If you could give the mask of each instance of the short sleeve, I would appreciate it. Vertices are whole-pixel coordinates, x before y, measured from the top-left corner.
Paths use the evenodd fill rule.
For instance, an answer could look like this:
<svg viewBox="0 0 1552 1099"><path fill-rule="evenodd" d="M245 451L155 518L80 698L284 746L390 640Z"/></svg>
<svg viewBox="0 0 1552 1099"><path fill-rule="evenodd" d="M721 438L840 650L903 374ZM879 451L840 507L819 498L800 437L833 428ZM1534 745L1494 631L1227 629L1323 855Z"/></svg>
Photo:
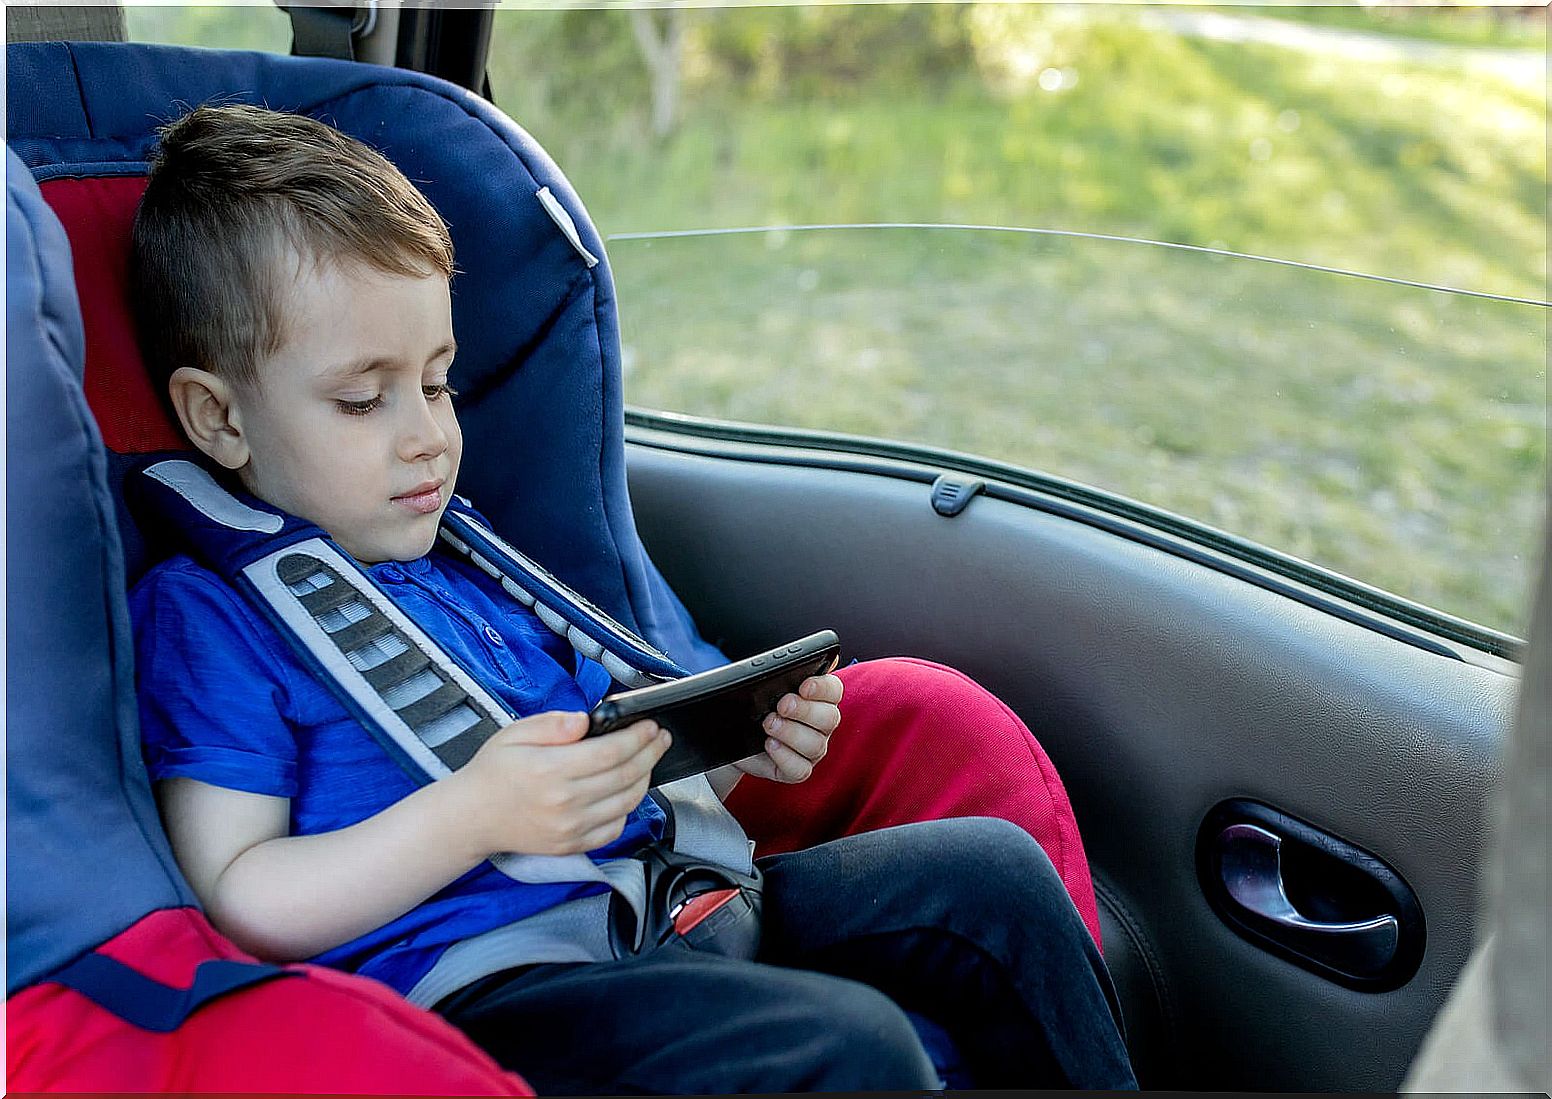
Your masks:
<svg viewBox="0 0 1552 1099"><path fill-rule="evenodd" d="M575 677L584 695L589 709L597 705L614 684L609 672L597 661L577 655L578 668Z"/></svg>
<svg viewBox="0 0 1552 1099"><path fill-rule="evenodd" d="M271 628L241 601L241 597L217 576L182 558L158 566L137 585L130 597L136 649L136 671L143 750L152 780L187 777L229 789L289 798L297 791L297 745L287 714L290 695L284 663L267 634Z"/></svg>

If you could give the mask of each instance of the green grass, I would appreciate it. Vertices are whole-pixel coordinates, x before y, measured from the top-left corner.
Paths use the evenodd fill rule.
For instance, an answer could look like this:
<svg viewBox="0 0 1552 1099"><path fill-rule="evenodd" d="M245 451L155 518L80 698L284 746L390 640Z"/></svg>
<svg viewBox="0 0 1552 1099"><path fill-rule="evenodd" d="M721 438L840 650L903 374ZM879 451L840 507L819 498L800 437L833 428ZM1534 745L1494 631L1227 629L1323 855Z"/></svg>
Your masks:
<svg viewBox="0 0 1552 1099"><path fill-rule="evenodd" d="M132 41L259 50L282 53L289 51L292 36L288 16L273 4L244 4L224 6L187 6L152 4L131 0L125 6L126 32Z"/></svg>
<svg viewBox="0 0 1552 1099"><path fill-rule="evenodd" d="M685 122L662 146L641 139L640 112L627 107L608 120L522 109L522 95L507 104L565 167L604 232L840 221L944 221L1037 226L1116 233L1238 250L1517 295L1544 297L1547 267L1545 109L1539 89L1420 66L1377 69L1270 48L1209 43L1143 30L1122 15L1061 25L1046 60L1078 78L1070 91L997 94L976 72L950 75L936 88L860 86L847 95L769 100L719 88L688 96ZM522 86L497 54L491 73L496 89Z"/></svg>

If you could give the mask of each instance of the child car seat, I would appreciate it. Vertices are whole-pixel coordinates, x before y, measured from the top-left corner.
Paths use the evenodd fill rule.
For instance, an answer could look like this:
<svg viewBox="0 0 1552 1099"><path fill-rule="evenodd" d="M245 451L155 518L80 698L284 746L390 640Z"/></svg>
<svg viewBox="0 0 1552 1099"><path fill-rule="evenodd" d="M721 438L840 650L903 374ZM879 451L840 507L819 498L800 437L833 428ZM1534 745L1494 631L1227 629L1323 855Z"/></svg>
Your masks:
<svg viewBox="0 0 1552 1099"><path fill-rule="evenodd" d="M626 488L618 333L612 282L602 242L565 177L527 134L484 100L455 86L414 72L354 63L146 45L40 43L8 46L8 138L69 233L85 325L85 394L107 445L108 484L145 453L183 445L140 364L124 291L129 229L158 126L202 101L251 102L316 116L378 148L418 184L451 227L461 272L453 283L454 326L461 344L454 380L466 440L460 485L507 539L691 669L713 666L724 656L702 638L638 540ZM949 733L935 722L902 723L914 702L897 688L906 682L922 699L964 682L957 672L924 662L882 662L847 668L847 711L895 709L902 722L875 721L838 737L827 763L802 787L743 782L728 803L765 851L789 849L864 828L951 815L998 815L1022 824L1045 847L1096 940L1100 936L1093 892L1070 806L1050 762L1017 718L993 702ZM156 860L126 863L128 900L121 910L61 937L41 915L30 934L40 947L34 962L11 970L13 992L109 936L152 907L189 903L182 883L145 892L144 877L177 881L144 798L132 827L155 838ZM44 884L61 876L64 865L14 827L9 842L13 868L28 867ZM148 548L116 499L124 545L124 572L132 580L148 565ZM144 783L133 750L133 714L120 696L119 732L128 729L122 773ZM40 714L53 696L72 698L65 683L53 682L35 700ZM68 816L86 811L63 794L51 808ZM50 765L65 768L74 761L63 753Z"/></svg>
<svg viewBox="0 0 1552 1099"><path fill-rule="evenodd" d="M302 1091L530 1094L521 1080L501 1069L454 1028L414 1008L376 982L312 966L265 967L246 957L205 923L160 830L139 751L121 558L101 442L80 388L83 338L64 233L24 165L7 152L7 935L7 1076L13 1091Z"/></svg>

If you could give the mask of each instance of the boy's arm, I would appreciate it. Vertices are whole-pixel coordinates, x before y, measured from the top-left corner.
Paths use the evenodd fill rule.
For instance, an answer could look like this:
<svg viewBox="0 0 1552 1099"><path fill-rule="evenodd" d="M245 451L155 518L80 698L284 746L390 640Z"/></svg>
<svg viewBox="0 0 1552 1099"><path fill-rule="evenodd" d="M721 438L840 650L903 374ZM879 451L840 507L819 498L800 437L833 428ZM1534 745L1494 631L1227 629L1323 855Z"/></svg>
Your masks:
<svg viewBox="0 0 1552 1099"><path fill-rule="evenodd" d="M498 850L563 855L594 850L620 836L627 815L645 795L651 769L669 745L668 735L647 721L604 736L582 740L588 722L584 714L546 713L515 722L493 736L466 766L442 781L430 783L366 820L329 833L289 836L289 799L237 791L182 777L158 783L163 816L178 862L215 926L245 950L271 960L299 960L333 949L402 915Z"/></svg>
<svg viewBox="0 0 1552 1099"><path fill-rule="evenodd" d="M215 926L246 951L269 960L298 960L319 954L393 920L480 862L484 856L471 849L466 828L455 827L457 790L446 783L430 783L367 821L334 832L305 836L288 836L289 799L222 788L186 777L158 782L157 790L167 830L180 866Z"/></svg>

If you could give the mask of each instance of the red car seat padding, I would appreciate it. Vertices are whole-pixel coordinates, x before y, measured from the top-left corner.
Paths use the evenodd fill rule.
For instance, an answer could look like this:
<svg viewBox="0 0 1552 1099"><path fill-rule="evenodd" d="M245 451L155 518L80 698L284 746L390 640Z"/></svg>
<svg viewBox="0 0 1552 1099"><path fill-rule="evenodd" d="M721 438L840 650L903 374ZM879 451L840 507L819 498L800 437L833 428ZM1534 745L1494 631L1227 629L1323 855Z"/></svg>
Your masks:
<svg viewBox="0 0 1552 1099"><path fill-rule="evenodd" d="M124 1021L71 988L46 980L21 991L7 1001L7 1082L10 1092L181 1092L532 1095L522 1078L505 1071L451 1024L410 1004L384 984L312 965L284 966L290 977L258 984L205 1003L171 1033L153 1033ZM198 966L213 959L253 961L211 928L199 911L182 907L151 913L97 950L157 983L180 989L191 986Z"/></svg>
<svg viewBox="0 0 1552 1099"><path fill-rule="evenodd" d="M74 271L86 337L85 394L108 449L120 454L134 454L188 447L163 400L154 388L141 359L127 292L131 229L136 207L147 183L144 176L111 176L96 178L65 178L43 181L39 189L64 226L71 245Z"/></svg>

